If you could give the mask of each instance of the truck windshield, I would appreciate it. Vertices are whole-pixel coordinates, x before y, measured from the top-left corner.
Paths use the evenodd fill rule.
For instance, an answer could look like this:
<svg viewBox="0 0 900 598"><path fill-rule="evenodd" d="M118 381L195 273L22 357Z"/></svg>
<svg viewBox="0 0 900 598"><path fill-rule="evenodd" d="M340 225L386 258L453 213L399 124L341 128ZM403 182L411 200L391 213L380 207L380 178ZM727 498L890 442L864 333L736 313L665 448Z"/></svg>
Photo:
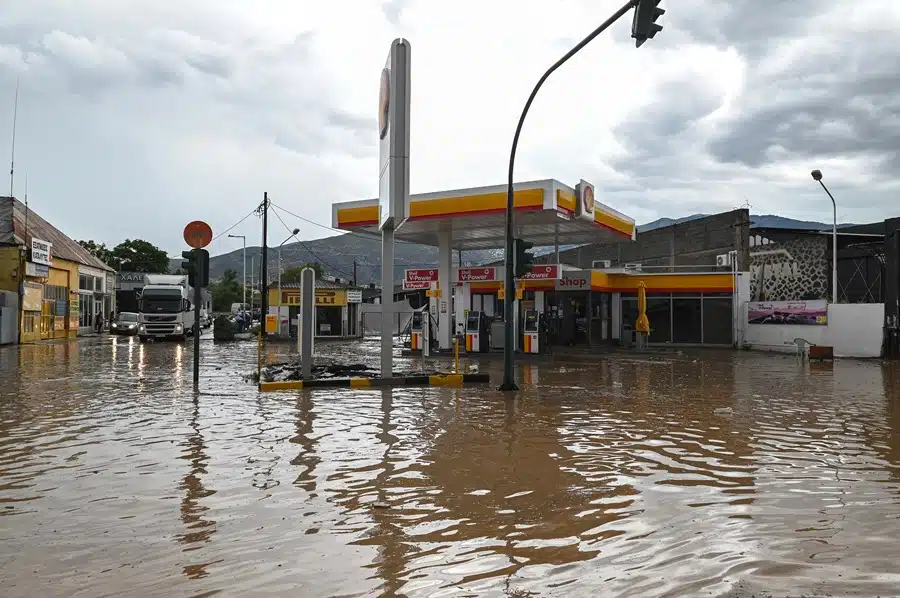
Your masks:
<svg viewBox="0 0 900 598"><path fill-rule="evenodd" d="M157 291L149 292L145 291L142 297L142 312L147 313L177 313L182 311L182 298L180 292L175 291L171 292L165 292Z"/></svg>

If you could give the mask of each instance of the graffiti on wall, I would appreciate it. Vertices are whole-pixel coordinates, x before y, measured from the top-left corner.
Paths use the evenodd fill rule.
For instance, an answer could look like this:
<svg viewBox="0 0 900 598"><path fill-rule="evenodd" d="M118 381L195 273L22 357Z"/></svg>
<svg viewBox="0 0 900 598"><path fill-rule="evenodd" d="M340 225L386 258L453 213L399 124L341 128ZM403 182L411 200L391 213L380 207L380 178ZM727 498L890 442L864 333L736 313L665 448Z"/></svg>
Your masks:
<svg viewBox="0 0 900 598"><path fill-rule="evenodd" d="M750 243L751 301L794 301L827 298L829 290L830 265L827 256L827 241L825 237L811 235L783 240L775 240L751 234Z"/></svg>

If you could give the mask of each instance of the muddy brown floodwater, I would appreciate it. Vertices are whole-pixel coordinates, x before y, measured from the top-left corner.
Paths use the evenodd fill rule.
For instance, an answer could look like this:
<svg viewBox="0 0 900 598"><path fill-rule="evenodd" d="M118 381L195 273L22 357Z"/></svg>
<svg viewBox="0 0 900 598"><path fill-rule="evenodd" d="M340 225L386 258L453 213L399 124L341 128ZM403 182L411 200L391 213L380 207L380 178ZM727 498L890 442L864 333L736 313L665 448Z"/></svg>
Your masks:
<svg viewBox="0 0 900 598"><path fill-rule="evenodd" d="M205 340L201 392L195 396L190 386L191 356L182 346L105 340L0 350L0 592L4 597L103 596L567 596L888 596L900 593L900 370L880 363L847 360L825 365L799 363L794 357L724 352L606 358L594 364L561 363L523 366L524 392L507 401L489 386L459 389L329 390L261 395L239 377L257 358L248 344L217 345ZM323 352L377 362L376 342L318 346ZM498 376L496 365L480 365Z"/></svg>

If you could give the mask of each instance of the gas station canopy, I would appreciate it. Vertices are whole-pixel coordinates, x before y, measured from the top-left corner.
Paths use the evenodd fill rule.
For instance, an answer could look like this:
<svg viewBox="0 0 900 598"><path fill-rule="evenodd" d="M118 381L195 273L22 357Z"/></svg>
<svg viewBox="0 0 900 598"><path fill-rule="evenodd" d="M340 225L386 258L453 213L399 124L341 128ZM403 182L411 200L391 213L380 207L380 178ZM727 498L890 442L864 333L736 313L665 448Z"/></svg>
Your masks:
<svg viewBox="0 0 900 598"><path fill-rule="evenodd" d="M604 243L635 239L635 220L595 200L593 186L582 181L575 189L555 180L551 179L514 184L515 236L539 245ZM499 248L504 246L507 185L494 186L411 195L406 208L406 218L395 232L395 240L440 247L440 241L449 231L452 249L466 250ZM338 230L379 234L379 200L372 199L332 204L332 226Z"/></svg>

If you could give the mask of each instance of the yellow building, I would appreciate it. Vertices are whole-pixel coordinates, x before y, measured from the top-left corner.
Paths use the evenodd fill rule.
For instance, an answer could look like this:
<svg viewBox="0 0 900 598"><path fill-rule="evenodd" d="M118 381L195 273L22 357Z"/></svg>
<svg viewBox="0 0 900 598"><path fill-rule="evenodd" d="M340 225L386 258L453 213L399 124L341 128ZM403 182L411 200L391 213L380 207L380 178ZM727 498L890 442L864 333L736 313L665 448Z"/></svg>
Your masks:
<svg viewBox="0 0 900 598"><path fill-rule="evenodd" d="M315 336L319 338L336 337L336 338L358 336L358 306L362 299L361 289L326 279L317 279L315 292L316 320ZM296 321L300 300L300 283L282 283L280 297L277 282L269 288L269 315L279 315L278 334L295 336Z"/></svg>
<svg viewBox="0 0 900 598"><path fill-rule="evenodd" d="M107 319L114 308L114 271L108 266L14 198L0 196L0 292L4 297L2 310L15 310L16 336L3 333L2 322L6 321L0 315L0 338L4 343L15 342L27 343L50 339L71 338L91 331L97 314Z"/></svg>

